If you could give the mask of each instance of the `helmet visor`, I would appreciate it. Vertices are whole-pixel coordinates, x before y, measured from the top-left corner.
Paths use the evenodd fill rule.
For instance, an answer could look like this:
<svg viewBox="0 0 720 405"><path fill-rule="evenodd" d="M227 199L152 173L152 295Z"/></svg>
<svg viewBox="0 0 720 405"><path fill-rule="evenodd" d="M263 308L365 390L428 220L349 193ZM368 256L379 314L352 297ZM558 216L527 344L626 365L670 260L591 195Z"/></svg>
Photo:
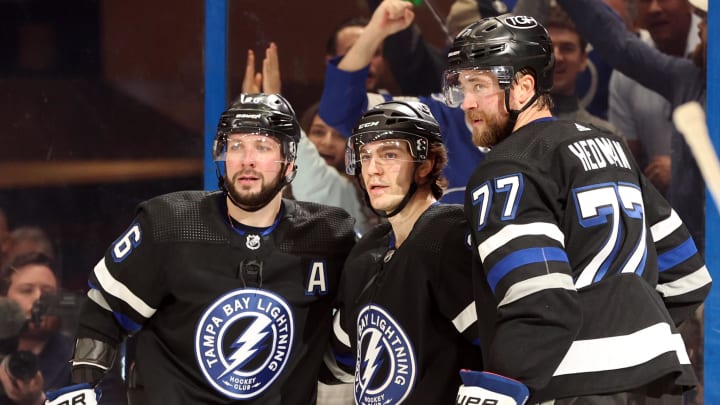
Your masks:
<svg viewBox="0 0 720 405"><path fill-rule="evenodd" d="M453 69L447 69L443 75L443 84L442 86L446 104L452 107L459 107L462 103L467 93L477 97L492 95L504 90L511 84L514 74L514 69L510 66L493 66L491 67L476 67Z"/></svg>
<svg viewBox="0 0 720 405"><path fill-rule="evenodd" d="M285 163L287 160L284 156L283 146L275 136L260 132L252 132L250 133L232 133L215 141L214 150L214 159L216 162L229 161L252 161L258 163Z"/></svg>
<svg viewBox="0 0 720 405"><path fill-rule="evenodd" d="M347 147L346 162L347 173L351 175L355 174L357 169L363 167L360 165L369 165L371 161L387 170L391 170L399 168L401 163L408 162L419 162L424 159L418 159L410 141L406 139L381 139L383 140L374 141L367 143L354 143L354 147ZM348 142L349 146L353 140L349 140Z"/></svg>
<svg viewBox="0 0 720 405"><path fill-rule="evenodd" d="M401 138L388 138L376 140L377 138L368 133L354 135L348 139L347 147L345 150L345 170L347 174L352 175L356 174L363 164L367 164L374 159L376 164L388 167L394 167L403 162L420 162L427 159L427 140L419 136L412 134L406 134L414 137L417 141L412 141L403 137Z"/></svg>

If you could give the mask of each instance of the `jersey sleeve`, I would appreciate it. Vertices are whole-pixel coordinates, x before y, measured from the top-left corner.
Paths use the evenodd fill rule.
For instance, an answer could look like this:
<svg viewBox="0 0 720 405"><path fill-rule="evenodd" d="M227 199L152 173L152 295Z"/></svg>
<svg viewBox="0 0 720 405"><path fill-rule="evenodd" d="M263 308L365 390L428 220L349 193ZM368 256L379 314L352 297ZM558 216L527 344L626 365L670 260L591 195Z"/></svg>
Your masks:
<svg viewBox="0 0 720 405"><path fill-rule="evenodd" d="M353 127L365 112L371 107L379 103L389 100L390 96L386 96L375 93L367 93L365 82L369 71L369 66L354 72L343 71L337 67L340 57L331 60L327 62L325 80L318 113L323 120L330 126L336 129L347 138L351 135Z"/></svg>
<svg viewBox="0 0 720 405"><path fill-rule="evenodd" d="M346 313L339 309L334 313L331 338L326 353L323 358L323 369L321 373L321 381L328 384L341 383L352 383L354 379L355 361L353 357L348 333L342 324L342 320Z"/></svg>
<svg viewBox="0 0 720 405"><path fill-rule="evenodd" d="M678 215L654 187L643 177L646 197L644 203L646 208L648 224L658 257L658 281L656 289L660 294L674 321L677 325L691 317L696 308L703 302L709 293L712 282L710 274L688 230Z"/></svg>
<svg viewBox="0 0 720 405"><path fill-rule="evenodd" d="M474 276L492 292L497 303L496 331L485 360L486 370L519 380L535 390L545 386L570 346L581 325L581 314L568 257L564 247L564 235L556 219L553 195L557 196L559 191L551 180L529 167L519 167L517 163L497 161L483 166L472 176L467 188L465 210L482 265Z"/></svg>
<svg viewBox="0 0 720 405"><path fill-rule="evenodd" d="M432 284L432 289L440 312L451 321L456 330L470 343L478 345L477 315L472 286L472 250L467 222L464 218L458 221L443 235L437 235L443 242L442 254L437 255L436 270L433 274L434 280Z"/></svg>
<svg viewBox="0 0 720 405"><path fill-rule="evenodd" d="M103 340L117 341L124 336L133 334L140 330L149 318L153 316L164 297L166 283L158 244L153 241L153 234L147 212L141 209L130 225L108 248L104 257L96 264L89 277L89 288L87 305L83 312L87 315L80 323L78 337L91 337Z"/></svg>
<svg viewBox="0 0 720 405"><path fill-rule="evenodd" d="M346 298L344 284L341 282L336 299L336 309L333 317L332 330L327 351L323 359L323 369L321 381L325 383L352 383L354 379L355 361L352 354L352 344L350 340L350 331L352 331L352 320L343 309Z"/></svg>

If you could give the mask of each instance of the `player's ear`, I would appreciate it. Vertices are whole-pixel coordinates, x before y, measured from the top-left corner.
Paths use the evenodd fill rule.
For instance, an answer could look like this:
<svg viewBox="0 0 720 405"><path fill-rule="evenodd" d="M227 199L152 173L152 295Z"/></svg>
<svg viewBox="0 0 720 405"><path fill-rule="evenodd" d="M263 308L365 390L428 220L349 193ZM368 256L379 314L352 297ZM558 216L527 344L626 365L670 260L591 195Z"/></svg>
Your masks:
<svg viewBox="0 0 720 405"><path fill-rule="evenodd" d="M434 164L434 160L430 159L426 159L420 163L416 172L416 177L417 177L416 181L420 182L420 180L422 180L428 177L428 176L431 172Z"/></svg>
<svg viewBox="0 0 720 405"><path fill-rule="evenodd" d="M518 109L525 105L532 97L535 93L535 78L530 74L523 74L518 77L516 75L516 79L512 85L512 89L510 97L510 102L511 108Z"/></svg>
<svg viewBox="0 0 720 405"><path fill-rule="evenodd" d="M293 171L296 170L297 167L294 161L289 164L288 164L285 172L285 176L290 176Z"/></svg>
<svg viewBox="0 0 720 405"><path fill-rule="evenodd" d="M525 74L521 76L518 82L518 86L521 93L520 94L521 100L520 100L523 104L527 102L534 94L535 90L535 78L530 74Z"/></svg>

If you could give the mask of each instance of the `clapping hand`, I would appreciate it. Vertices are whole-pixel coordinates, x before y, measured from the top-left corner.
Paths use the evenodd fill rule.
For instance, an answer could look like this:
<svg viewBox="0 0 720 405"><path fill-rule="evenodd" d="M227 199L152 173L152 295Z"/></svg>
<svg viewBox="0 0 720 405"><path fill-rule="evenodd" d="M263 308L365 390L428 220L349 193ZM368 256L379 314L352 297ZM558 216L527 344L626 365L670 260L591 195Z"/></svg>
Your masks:
<svg viewBox="0 0 720 405"><path fill-rule="evenodd" d="M274 93L281 94L281 84L277 45L271 42L265 52L265 57L262 64L262 73L255 71L255 56L253 50L248 50L245 74L243 79L242 90L243 93L265 93L269 94Z"/></svg>

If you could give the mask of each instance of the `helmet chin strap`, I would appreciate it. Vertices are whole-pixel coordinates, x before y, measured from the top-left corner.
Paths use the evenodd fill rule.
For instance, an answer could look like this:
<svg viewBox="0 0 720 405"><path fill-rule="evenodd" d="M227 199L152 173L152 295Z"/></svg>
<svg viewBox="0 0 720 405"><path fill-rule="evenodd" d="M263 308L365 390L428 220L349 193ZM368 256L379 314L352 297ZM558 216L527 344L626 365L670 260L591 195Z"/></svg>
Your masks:
<svg viewBox="0 0 720 405"><path fill-rule="evenodd" d="M505 95L505 105L506 109L509 113L509 127L514 128L516 122L519 115L531 106L539 97L539 93L536 91L528 102L519 110L512 110L509 105L510 91L510 85L504 89Z"/></svg>

